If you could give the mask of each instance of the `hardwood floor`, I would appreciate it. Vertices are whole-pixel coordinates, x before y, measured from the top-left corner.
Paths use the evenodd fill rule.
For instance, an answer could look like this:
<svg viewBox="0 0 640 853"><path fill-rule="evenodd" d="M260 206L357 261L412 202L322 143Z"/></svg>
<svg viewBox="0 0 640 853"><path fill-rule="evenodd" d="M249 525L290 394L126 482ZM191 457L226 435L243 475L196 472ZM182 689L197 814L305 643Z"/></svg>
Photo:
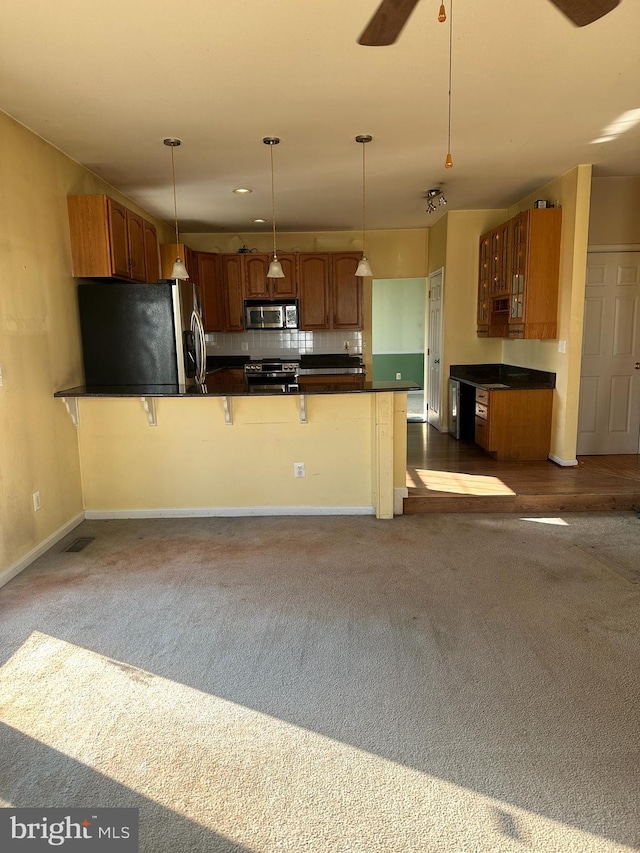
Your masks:
<svg viewBox="0 0 640 853"><path fill-rule="evenodd" d="M453 512L534 512L624 510L640 510L640 455L578 457L579 466L563 468L549 461L527 462L497 462L473 442L458 441L426 424L408 423L407 475L408 498L404 499L404 513Z"/></svg>

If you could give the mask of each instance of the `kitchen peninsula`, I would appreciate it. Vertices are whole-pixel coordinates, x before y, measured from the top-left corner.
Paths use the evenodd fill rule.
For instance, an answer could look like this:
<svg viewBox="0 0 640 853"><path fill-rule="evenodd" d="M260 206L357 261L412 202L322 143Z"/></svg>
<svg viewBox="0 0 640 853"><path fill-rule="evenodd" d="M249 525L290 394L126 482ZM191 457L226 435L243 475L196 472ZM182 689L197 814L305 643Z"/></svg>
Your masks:
<svg viewBox="0 0 640 853"><path fill-rule="evenodd" d="M108 518L237 515L374 514L379 518L391 518L402 511L402 498L405 494L407 391L418 388L413 382L375 382L364 379L353 385L312 384L296 392L251 391L236 373L231 382L223 384L214 372L208 376L207 387L157 386L74 387L55 393L63 399L77 428L83 481L84 507L87 518Z"/></svg>

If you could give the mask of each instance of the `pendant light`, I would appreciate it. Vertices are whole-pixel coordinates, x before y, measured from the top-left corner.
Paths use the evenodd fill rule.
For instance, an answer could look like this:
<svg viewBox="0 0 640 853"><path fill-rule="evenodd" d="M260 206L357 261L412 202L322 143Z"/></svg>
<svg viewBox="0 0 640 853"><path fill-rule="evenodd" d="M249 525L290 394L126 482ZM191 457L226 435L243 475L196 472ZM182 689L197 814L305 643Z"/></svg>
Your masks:
<svg viewBox="0 0 640 853"><path fill-rule="evenodd" d="M181 140L176 138L167 138L163 140L165 145L170 147L171 151L172 182L173 188L174 210L175 232L176 245L179 244L179 237L177 212L176 189L174 154L174 148L181 145ZM175 261L169 278L177 280L189 280L189 274L182 259L178 256Z"/></svg>
<svg viewBox="0 0 640 853"><path fill-rule="evenodd" d="M362 234L363 254L355 273L356 276L367 277L372 277L373 273L369 262L366 255L365 228L366 192L366 176L365 153L365 145L373 140L371 135L359 135L354 140L362 145Z"/></svg>
<svg viewBox="0 0 640 853"><path fill-rule="evenodd" d="M277 257L276 239L275 203L273 147L279 143L280 139L276 137L265 137L262 142L269 146L270 154L271 176L272 217L273 241L273 258L270 264L267 274L267 278L285 278L284 273Z"/></svg>
<svg viewBox="0 0 640 853"><path fill-rule="evenodd" d="M449 169L453 167L453 162L451 154L451 111L452 89L452 45L453 7L453 0L450 0L449 29L449 77L448 100L448 134L447 153L445 161L445 168Z"/></svg>

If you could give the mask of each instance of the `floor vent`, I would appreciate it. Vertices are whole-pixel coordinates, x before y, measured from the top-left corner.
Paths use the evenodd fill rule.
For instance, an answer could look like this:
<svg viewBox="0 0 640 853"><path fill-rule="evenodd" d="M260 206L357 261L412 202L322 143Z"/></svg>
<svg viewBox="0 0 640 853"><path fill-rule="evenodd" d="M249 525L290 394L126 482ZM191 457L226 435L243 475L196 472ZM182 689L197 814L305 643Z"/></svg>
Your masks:
<svg viewBox="0 0 640 853"><path fill-rule="evenodd" d="M64 549L65 552L78 552L83 550L89 544L94 541L95 537L86 537L84 538L78 538L73 541L69 546Z"/></svg>

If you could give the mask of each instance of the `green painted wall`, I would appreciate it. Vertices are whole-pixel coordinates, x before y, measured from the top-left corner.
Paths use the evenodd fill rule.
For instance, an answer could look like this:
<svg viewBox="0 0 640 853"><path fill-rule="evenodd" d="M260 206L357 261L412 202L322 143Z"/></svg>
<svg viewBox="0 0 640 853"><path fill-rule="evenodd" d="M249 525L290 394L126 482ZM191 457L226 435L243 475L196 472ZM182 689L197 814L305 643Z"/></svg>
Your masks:
<svg viewBox="0 0 640 853"><path fill-rule="evenodd" d="M423 387L424 377L424 353L393 353L392 354L373 355L373 381L387 381L396 379L396 373L401 373L401 379L412 381Z"/></svg>

